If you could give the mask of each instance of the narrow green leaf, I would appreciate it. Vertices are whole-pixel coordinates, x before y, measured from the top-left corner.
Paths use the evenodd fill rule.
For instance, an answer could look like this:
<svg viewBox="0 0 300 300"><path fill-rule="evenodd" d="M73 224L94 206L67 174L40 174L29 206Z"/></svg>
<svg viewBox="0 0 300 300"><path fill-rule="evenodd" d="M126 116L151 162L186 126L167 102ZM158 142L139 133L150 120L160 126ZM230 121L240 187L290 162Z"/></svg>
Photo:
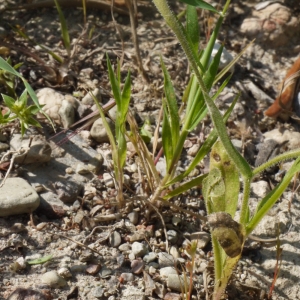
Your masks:
<svg viewBox="0 0 300 300"><path fill-rule="evenodd" d="M10 65L0 56L0 69L2 69L18 77L22 80L24 84L26 89L27 89L28 93L35 104L35 105L41 109L38 99L35 93L25 78L19 73ZM54 128L54 125L52 121L46 113L42 110L41 111L43 114L49 121L53 128Z"/></svg>
<svg viewBox="0 0 300 300"><path fill-rule="evenodd" d="M31 265L42 264L46 262L51 260L53 256L54 255L47 255L49 256L45 256L37 259L27 261L28 264Z"/></svg>
<svg viewBox="0 0 300 300"><path fill-rule="evenodd" d="M4 102L9 109L14 112L15 108L15 101L12 97L2 94L1 94L4 101Z"/></svg>
<svg viewBox="0 0 300 300"><path fill-rule="evenodd" d="M202 0L179 0L182 2L192 6L198 7L202 9L211 11L215 13L220 14L220 12L211 5L208 3Z"/></svg>
<svg viewBox="0 0 300 300"><path fill-rule="evenodd" d="M163 117L162 126L162 142L165 158L166 160L167 170L169 170L171 163L171 162L173 155L173 145L172 140L171 127L169 123L167 108L166 107L167 105L165 100L163 100L164 113Z"/></svg>
<svg viewBox="0 0 300 300"><path fill-rule="evenodd" d="M41 128L42 128L41 124L36 120L32 117L29 117L27 121L28 123L29 124L36 127Z"/></svg>
<svg viewBox="0 0 300 300"><path fill-rule="evenodd" d="M253 40L235 57L234 58L233 60L229 62L229 64L224 67L216 76L214 80L214 81L213 85L221 79L226 73L230 71L230 70L237 62L240 58L253 43L255 41Z"/></svg>
<svg viewBox="0 0 300 300"><path fill-rule="evenodd" d="M19 98L19 100L21 104L22 109L26 109L27 101L28 97L26 89L25 89Z"/></svg>
<svg viewBox="0 0 300 300"><path fill-rule="evenodd" d="M198 19L197 11L195 7L193 6L188 5L187 7L186 14L186 31L191 43L193 46L193 51L196 53L198 53L198 49L200 40L200 33Z"/></svg>
<svg viewBox="0 0 300 300"><path fill-rule="evenodd" d="M203 80L209 92L213 84L215 78L218 71L219 66L223 49L223 45L221 45L216 54L213 58L211 63L206 73L205 74Z"/></svg>
<svg viewBox="0 0 300 300"><path fill-rule="evenodd" d="M184 173L181 174L175 178L171 181L167 183L167 186L173 184L182 180L190 174L201 161L209 152L216 141L218 137L217 133L215 129L213 129L200 148L198 152L193 160ZM225 124L226 123L237 101L239 97L239 94L238 94L224 115L223 119Z"/></svg>
<svg viewBox="0 0 300 300"><path fill-rule="evenodd" d="M109 78L111 85L113 93L117 106L121 108L122 106L122 100L120 88L120 83L114 73L108 54L106 54L107 58L107 65L109 74Z"/></svg>
<svg viewBox="0 0 300 300"><path fill-rule="evenodd" d="M292 166L288 171L282 180L267 196L262 199L258 205L255 213L253 217L250 222L246 225L246 234L248 235L253 231L260 221L268 212L273 206L283 193L290 183L293 178L295 174L300 172L300 157L298 158L297 158Z"/></svg>
<svg viewBox="0 0 300 300"><path fill-rule="evenodd" d="M223 22L224 17L222 16L220 16L216 24L216 26L211 36L200 60L202 65L205 71L208 68L212 52L213 49L217 39L221 26Z"/></svg>
<svg viewBox="0 0 300 300"><path fill-rule="evenodd" d="M205 175L201 175L189 181L184 183L180 186L177 188L173 190L163 197L166 200L168 200L175 196L176 196L190 190L191 189L197 186L201 186L203 181L207 176L209 174L203 174Z"/></svg>
<svg viewBox="0 0 300 300"><path fill-rule="evenodd" d="M192 122L189 130L193 130L199 123L199 122L203 120L204 116L205 118L207 114L207 108L205 104L206 103L203 103L201 107L198 109L198 113L196 109L195 112L195 114L193 116ZM219 95L224 89L227 85L232 75L232 74L226 78L216 93L213 95L212 100L215 101ZM237 101L239 97L239 94L236 98ZM204 102L204 100L203 98L200 99ZM235 100L232 102L236 103Z"/></svg>
<svg viewBox="0 0 300 300"><path fill-rule="evenodd" d="M179 137L180 131L180 119L178 113L178 109L176 97L175 93L170 77L162 60L161 58L162 71L163 69L164 77L164 86L166 98L165 115L163 116L167 116L169 120L169 124L171 133L172 144L173 152L175 148L176 148Z"/></svg>
<svg viewBox="0 0 300 300"><path fill-rule="evenodd" d="M65 18L59 4L57 0L54 0L55 2L56 7L59 15L61 30L63 40L65 48L66 48L68 55L70 58L71 52L70 39L68 29L67 27Z"/></svg>
<svg viewBox="0 0 300 300"><path fill-rule="evenodd" d="M121 97L122 99L121 101L122 105L120 109L122 123L125 122L128 111L131 95L131 86L130 71L128 71L128 72L123 89Z"/></svg>

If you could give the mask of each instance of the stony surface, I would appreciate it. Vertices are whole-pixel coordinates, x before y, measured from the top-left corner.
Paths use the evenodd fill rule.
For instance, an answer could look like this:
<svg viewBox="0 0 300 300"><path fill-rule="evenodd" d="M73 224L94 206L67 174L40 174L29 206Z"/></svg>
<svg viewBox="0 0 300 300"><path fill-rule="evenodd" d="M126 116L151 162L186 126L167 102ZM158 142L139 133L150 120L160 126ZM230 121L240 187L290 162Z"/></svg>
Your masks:
<svg viewBox="0 0 300 300"><path fill-rule="evenodd" d="M31 213L39 207L40 201L39 195L36 192L24 179L20 178L8 178L0 189L0 216L2 217L21 214L27 213Z"/></svg>

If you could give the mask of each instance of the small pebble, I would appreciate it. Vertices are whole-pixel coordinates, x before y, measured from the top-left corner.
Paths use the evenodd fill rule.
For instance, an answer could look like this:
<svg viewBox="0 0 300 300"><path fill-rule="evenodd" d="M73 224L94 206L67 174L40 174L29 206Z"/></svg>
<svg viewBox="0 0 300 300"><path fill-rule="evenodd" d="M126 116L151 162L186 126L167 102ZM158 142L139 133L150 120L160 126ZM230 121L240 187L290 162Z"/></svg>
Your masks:
<svg viewBox="0 0 300 300"><path fill-rule="evenodd" d="M122 252L129 251L131 250L131 245L126 243L122 244L117 248Z"/></svg>
<svg viewBox="0 0 300 300"><path fill-rule="evenodd" d="M72 273L70 272L69 268L65 267L60 268L57 272L58 274L58 275L64 278L70 278L72 277Z"/></svg>
<svg viewBox="0 0 300 300"><path fill-rule="evenodd" d="M174 230L169 230L167 231L168 241L169 241L174 244L177 242L178 238L178 233Z"/></svg>
<svg viewBox="0 0 300 300"><path fill-rule="evenodd" d="M114 231L114 233L113 231L109 238L109 242L111 246L115 248L116 247L118 247L121 243L121 236L119 232L118 231Z"/></svg>
<svg viewBox="0 0 300 300"><path fill-rule="evenodd" d="M103 288L99 287L97 287L93 289L92 292L92 296L98 299L102 298L104 294L104 292Z"/></svg>
<svg viewBox="0 0 300 300"><path fill-rule="evenodd" d="M136 257L142 257L148 252L148 248L145 244L137 242L134 242L132 245L132 252L135 256Z"/></svg>
<svg viewBox="0 0 300 300"><path fill-rule="evenodd" d="M182 287L185 286L184 280L185 280L183 276L178 274L169 274L167 280L167 287L171 289L172 290L176 291L181 292ZM186 278L187 282L187 286L189 286L189 278Z"/></svg>
<svg viewBox="0 0 300 300"><path fill-rule="evenodd" d="M164 277L168 277L169 274L174 274L178 275L178 274L177 270L173 267L163 267L165 268L161 268L160 271L160 276Z"/></svg>
<svg viewBox="0 0 300 300"><path fill-rule="evenodd" d="M153 262L156 258L157 260L157 254L153 252L149 252L148 254L143 257L143 260L147 263Z"/></svg>
<svg viewBox="0 0 300 300"><path fill-rule="evenodd" d="M50 271L48 272L47 272L41 276L41 280L43 283L48 285L54 288L59 288L64 287L67 283L65 280L65 279L58 275L59 274L55 271Z"/></svg>
<svg viewBox="0 0 300 300"><path fill-rule="evenodd" d="M159 257L158 262L161 268L166 267L174 267L176 265L176 261L172 255L165 252L160 252L158 256Z"/></svg>
<svg viewBox="0 0 300 300"><path fill-rule="evenodd" d="M100 270L99 275L101 278L106 278L112 275L112 270L104 267Z"/></svg>
<svg viewBox="0 0 300 300"><path fill-rule="evenodd" d="M96 275L94 274L98 273L101 267L101 265L97 264L90 264L92 265L88 265L86 269L86 273L92 275Z"/></svg>
<svg viewBox="0 0 300 300"><path fill-rule="evenodd" d="M135 225L138 223L138 216L139 218L138 212L134 211L130 213L127 215L127 216L131 223Z"/></svg>
<svg viewBox="0 0 300 300"><path fill-rule="evenodd" d="M120 275L121 279L122 277L125 283L134 281L135 280L135 276L131 273L123 273Z"/></svg>
<svg viewBox="0 0 300 300"><path fill-rule="evenodd" d="M138 275L139 274L143 271L145 264L141 259L136 259L131 262L131 268L133 273Z"/></svg>
<svg viewBox="0 0 300 300"><path fill-rule="evenodd" d="M103 173L103 180L106 187L112 187L110 188L114 187L114 182L112 176L108 173Z"/></svg>

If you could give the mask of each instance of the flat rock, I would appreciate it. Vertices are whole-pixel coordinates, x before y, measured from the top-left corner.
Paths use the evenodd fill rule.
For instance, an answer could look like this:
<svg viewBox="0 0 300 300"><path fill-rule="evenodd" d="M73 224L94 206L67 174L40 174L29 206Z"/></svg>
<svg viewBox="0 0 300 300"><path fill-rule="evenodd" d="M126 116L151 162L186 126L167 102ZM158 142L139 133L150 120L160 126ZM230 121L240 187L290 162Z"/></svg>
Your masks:
<svg viewBox="0 0 300 300"><path fill-rule="evenodd" d="M15 177L17 178L8 178L5 182L4 186L0 188L0 215L1 217L21 214L26 213L30 213L37 209L40 203L40 197L33 188L28 183L28 182L21 178Z"/></svg>
<svg viewBox="0 0 300 300"><path fill-rule="evenodd" d="M53 196L59 200L69 203L74 202L79 194L81 193L83 185L90 179L94 177L93 173L97 173L100 169L103 163L103 157L92 148L87 146L84 140L78 135L73 136L69 141L67 137L71 132L67 132L55 137L51 146L53 146L52 157L51 161L47 165L43 165L36 166L36 164L26 165L26 169L24 173L24 178L34 186L41 185L45 187L45 191L40 194L44 201L44 207L47 207L47 210L51 211L50 207L52 206L53 201L51 201ZM75 168L78 163L84 164L86 169L90 171L84 175L75 173L69 174L67 171L68 168ZM53 204L60 208L63 207L63 204ZM56 145L62 140L66 141L59 146ZM53 195L48 197L48 193Z"/></svg>
<svg viewBox="0 0 300 300"><path fill-rule="evenodd" d="M52 151L50 145L46 140L44 136L40 135L35 135L25 134L22 138L22 134L14 134L10 141L10 146L12 150L17 151L24 150L22 154L18 155L15 159L15 163L23 164L42 163L50 161L51 157L51 153Z"/></svg>

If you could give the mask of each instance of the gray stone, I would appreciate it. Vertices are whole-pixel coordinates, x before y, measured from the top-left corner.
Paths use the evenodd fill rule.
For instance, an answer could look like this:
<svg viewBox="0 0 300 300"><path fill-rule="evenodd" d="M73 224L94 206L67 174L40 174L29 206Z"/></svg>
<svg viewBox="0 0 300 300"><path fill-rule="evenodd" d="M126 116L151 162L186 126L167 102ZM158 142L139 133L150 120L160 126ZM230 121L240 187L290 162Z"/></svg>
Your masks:
<svg viewBox="0 0 300 300"><path fill-rule="evenodd" d="M64 287L67 283L65 280L65 279L58 275L59 274L55 271L51 271L47 272L41 276L41 281L46 284L54 288L60 288Z"/></svg>
<svg viewBox="0 0 300 300"><path fill-rule="evenodd" d="M138 219L139 215L138 212L134 211L130 213L127 215L127 216L131 223L135 225L138 223Z"/></svg>
<svg viewBox="0 0 300 300"><path fill-rule="evenodd" d="M176 259L178 259L180 256L180 254L177 247L173 246L171 246L170 250L170 254Z"/></svg>
<svg viewBox="0 0 300 300"><path fill-rule="evenodd" d="M70 267L71 274L72 273L84 273L86 271L86 267L88 267L84 264L76 264L78 265L74 265Z"/></svg>
<svg viewBox="0 0 300 300"><path fill-rule="evenodd" d="M123 273L120 275L121 279L122 277L125 283L134 281L135 280L135 276L131 273Z"/></svg>
<svg viewBox="0 0 300 300"><path fill-rule="evenodd" d="M268 46L273 48L277 48L284 45L298 32L299 28L299 20L296 15L294 15L292 10L286 6L281 3L275 3L278 1L274 1L274 2L258 10L251 10L251 15L244 17L240 28L240 32L251 38L256 38L258 44L262 44L263 43ZM264 3L269 1L263 1Z"/></svg>
<svg viewBox="0 0 300 300"><path fill-rule="evenodd" d="M103 180L106 187L114 187L114 181L112 177L109 173L103 173Z"/></svg>
<svg viewBox="0 0 300 300"><path fill-rule="evenodd" d="M154 252L150 252L144 256L143 259L147 264L154 261L156 258L157 260L157 254Z"/></svg>
<svg viewBox="0 0 300 300"><path fill-rule="evenodd" d="M161 268L166 267L174 266L176 265L176 261L172 255L165 252L161 252L158 254L158 258L159 256L158 262Z"/></svg>
<svg viewBox="0 0 300 300"><path fill-rule="evenodd" d="M195 154L197 154L200 147L200 145L198 144L194 144L187 152L188 155L193 157L197 155Z"/></svg>
<svg viewBox="0 0 300 300"><path fill-rule="evenodd" d="M112 247L118 247L121 243L121 236L119 232L118 231L114 231L114 233L113 231L109 238L109 242Z"/></svg>
<svg viewBox="0 0 300 300"><path fill-rule="evenodd" d="M174 291L176 291L181 292L183 287L185 286L184 280L185 280L183 275L173 274L169 274L167 280L167 287ZM187 277L186 278L188 287L189 285L189 278Z"/></svg>
<svg viewBox="0 0 300 300"><path fill-rule="evenodd" d="M92 291L92 296L98 299L101 299L103 297L104 293L104 292L103 288L99 287L95 287Z"/></svg>
<svg viewBox="0 0 300 300"><path fill-rule="evenodd" d="M251 190L252 194L260 199L264 198L270 191L270 188L268 182L264 181L260 180L262 181L259 181L251 183Z"/></svg>
<svg viewBox="0 0 300 300"><path fill-rule="evenodd" d="M166 267L162 268L159 270L161 278L162 277L168 277L169 274L176 274L176 275L178 274L177 270L173 267Z"/></svg>
<svg viewBox="0 0 300 300"><path fill-rule="evenodd" d="M160 266L159 265L157 262L150 262L149 265L149 267L156 268L154 269L159 269Z"/></svg>
<svg viewBox="0 0 300 300"><path fill-rule="evenodd" d="M64 128L66 129L71 127L75 120L75 111L73 106L69 101L65 100L63 100L60 107L58 111L58 115L61 117L61 122Z"/></svg>
<svg viewBox="0 0 300 300"><path fill-rule="evenodd" d="M162 297L163 299L166 293L166 289L164 285L158 282L155 282L155 288L154 292L156 293L158 297L162 299Z"/></svg>
<svg viewBox="0 0 300 300"><path fill-rule="evenodd" d="M135 241L132 245L132 252L135 256L136 257L143 257L148 251L148 249L146 245L142 243L136 242Z"/></svg>
<svg viewBox="0 0 300 300"><path fill-rule="evenodd" d="M131 245L129 244L123 244L119 246L118 249L123 252L128 251L132 250L131 249Z"/></svg>
<svg viewBox="0 0 300 300"><path fill-rule="evenodd" d="M70 278L72 277L72 273L71 273L69 268L65 267L60 268L57 272L58 274L58 275L64 278Z"/></svg>
<svg viewBox="0 0 300 300"><path fill-rule="evenodd" d="M100 270L99 274L101 278L106 278L112 275L112 273L113 273L111 269L104 267Z"/></svg>
<svg viewBox="0 0 300 300"><path fill-rule="evenodd" d="M68 180L57 181L54 183L54 187L56 191L58 198L64 202L65 203L73 203L77 198L82 191L83 189L83 185L70 179Z"/></svg>
<svg viewBox="0 0 300 300"><path fill-rule="evenodd" d="M156 165L156 168L160 175L163 177L166 175L166 162L164 158L160 158Z"/></svg>
<svg viewBox="0 0 300 300"><path fill-rule="evenodd" d="M197 241L197 248L202 249L208 244L211 238L210 234L206 232L195 232L190 235L190 240L193 241Z"/></svg>
<svg viewBox="0 0 300 300"><path fill-rule="evenodd" d="M137 275L141 273L143 270L145 265L144 261L143 261L140 259L136 259L131 262L131 268L133 273Z"/></svg>
<svg viewBox="0 0 300 300"><path fill-rule="evenodd" d="M41 163L48 162L51 158L51 153L52 151L50 145L46 140L44 136L40 135L35 135L25 134L22 138L22 134L14 134L10 141L10 146L12 150L17 151L24 150L22 154L16 156L14 161L20 164L24 164Z"/></svg>
<svg viewBox="0 0 300 300"><path fill-rule="evenodd" d="M169 241L174 244L177 242L178 238L178 233L174 230L169 230L167 231L168 241Z"/></svg>
<svg viewBox="0 0 300 300"><path fill-rule="evenodd" d="M70 127L74 122L75 111L79 108L80 102L75 98L71 95L64 95L50 88L42 88L36 92L38 98L41 105L45 105L43 109L56 124L62 125L66 129Z"/></svg>
<svg viewBox="0 0 300 300"><path fill-rule="evenodd" d="M87 93L82 99L82 101L81 99L82 104L92 106L95 104L94 100L91 94L89 93ZM100 102L101 102L101 93L99 88L95 88L92 92L93 96Z"/></svg>
<svg viewBox="0 0 300 300"><path fill-rule="evenodd" d="M109 140L107 132L103 124L102 118L98 118L93 124L90 133L92 138L98 142L100 143L109 142ZM114 124L112 120L108 118L106 118L106 120L108 124L112 131L114 128Z"/></svg>
<svg viewBox="0 0 300 300"><path fill-rule="evenodd" d="M34 189L24 179L16 177L17 178L7 178L4 184L0 189L0 215L1 217L20 214L26 213L30 213L37 209L40 203L40 199L39 196Z"/></svg>

